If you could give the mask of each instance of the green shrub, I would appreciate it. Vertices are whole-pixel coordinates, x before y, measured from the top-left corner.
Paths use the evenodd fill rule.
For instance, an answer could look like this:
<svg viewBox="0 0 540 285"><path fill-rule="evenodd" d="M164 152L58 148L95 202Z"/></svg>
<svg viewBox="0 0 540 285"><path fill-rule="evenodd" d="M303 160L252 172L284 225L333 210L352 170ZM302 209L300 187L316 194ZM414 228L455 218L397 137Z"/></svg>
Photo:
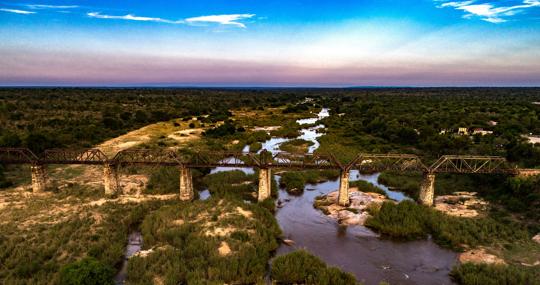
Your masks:
<svg viewBox="0 0 540 285"><path fill-rule="evenodd" d="M231 171L227 171L206 175L202 180L203 184L205 185L213 196L222 197L233 197L251 201L256 201L256 190L257 175L251 174L247 174L239 170L235 170Z"/></svg>
<svg viewBox="0 0 540 285"><path fill-rule="evenodd" d="M306 181L305 176L300 172L286 172L281 175L280 184L280 186L285 188L289 193L301 193L303 192Z"/></svg>
<svg viewBox="0 0 540 285"><path fill-rule="evenodd" d="M366 192L377 193L382 195L387 196L385 191L382 189L374 185L373 184L363 180L357 180L359 181L350 182L350 187L357 187L359 191Z"/></svg>
<svg viewBox="0 0 540 285"><path fill-rule="evenodd" d="M329 267L320 259L304 250L299 250L294 252L276 257L272 263L271 278L279 284L319 284L321 285L358 284L355 278L352 274L344 272L334 267Z"/></svg>
<svg viewBox="0 0 540 285"><path fill-rule="evenodd" d="M395 172L385 171L387 172L382 172L378 178L378 183L385 185L389 187L395 188L406 193L410 196L414 198L418 197L418 194L421 182L422 177L420 174Z"/></svg>
<svg viewBox="0 0 540 285"><path fill-rule="evenodd" d="M430 233L433 237L435 242L444 247L455 249L459 249L464 245L474 246L485 245L492 245L498 243L507 244L511 244L519 242L530 243L530 235L523 226L507 221L498 221L492 218L470 218L452 217L433 209L419 205L411 201L404 201L398 204L390 203L384 203L379 211L372 217L366 221L366 226L373 228L382 233L391 237L408 240L424 238Z"/></svg>
<svg viewBox="0 0 540 285"><path fill-rule="evenodd" d="M307 170L305 171L292 171L286 172L281 175L280 186L285 188L290 193L302 193L304 189L306 184L312 184L319 183L333 179L339 178L339 171L333 170Z"/></svg>
<svg viewBox="0 0 540 285"><path fill-rule="evenodd" d="M454 267L450 274L453 280L460 285L540 285L540 270L537 268L529 268L521 266L511 265L496 265L478 264L467 263Z"/></svg>
<svg viewBox="0 0 540 285"><path fill-rule="evenodd" d="M252 152L257 152L262 149L262 143L258 142L254 142L249 145L249 151Z"/></svg>
<svg viewBox="0 0 540 285"><path fill-rule="evenodd" d="M99 285L114 284L113 280L114 274L114 269L104 264L93 258L89 257L76 262L64 266L60 271L59 285L92 285L94 284Z"/></svg>
<svg viewBox="0 0 540 285"><path fill-rule="evenodd" d="M150 284L154 282L154 277L159 276L168 284L251 284L262 281L266 273L266 267L272 253L279 245L276 238L282 234L272 213L257 204L247 204L240 200L236 199L213 197L205 201L197 201L163 207L145 218L141 228L146 248L156 248L153 253L144 258L136 257L131 258L128 267L128 280L130 284ZM222 242L227 242L232 252L225 256L219 254L218 249ZM219 228L231 231L227 234L209 234ZM251 212L250 216L245 216L238 209Z"/></svg>

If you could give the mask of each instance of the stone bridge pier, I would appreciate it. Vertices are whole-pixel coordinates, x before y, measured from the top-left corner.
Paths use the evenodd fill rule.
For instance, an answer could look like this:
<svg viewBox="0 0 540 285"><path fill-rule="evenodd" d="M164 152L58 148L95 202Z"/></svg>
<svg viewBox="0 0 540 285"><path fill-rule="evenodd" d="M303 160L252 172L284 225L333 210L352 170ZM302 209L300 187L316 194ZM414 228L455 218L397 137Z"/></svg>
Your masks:
<svg viewBox="0 0 540 285"><path fill-rule="evenodd" d="M184 166L179 167L180 200L183 201L190 201L194 199L194 190L192 176L191 169Z"/></svg>
<svg viewBox="0 0 540 285"><path fill-rule="evenodd" d="M420 204L428 206L432 206L434 202L435 180L435 174L433 173L427 173L425 174L424 174L422 183L421 183L419 195L419 200Z"/></svg>
<svg viewBox="0 0 540 285"><path fill-rule="evenodd" d="M339 186L338 199L338 204L341 206L348 206L350 201L349 200L349 174L350 174L349 170L342 170L340 174Z"/></svg>
<svg viewBox="0 0 540 285"><path fill-rule="evenodd" d="M46 165L40 164L34 164L32 165L31 166L31 171L32 189L34 193L40 193L45 191L48 187L48 183L49 181L46 168Z"/></svg>
<svg viewBox="0 0 540 285"><path fill-rule="evenodd" d="M258 196L258 201L261 202L265 200L271 196L272 177L271 170L268 168L262 168L260 169L259 170L259 175Z"/></svg>
<svg viewBox="0 0 540 285"><path fill-rule="evenodd" d="M118 169L117 171L116 165L109 164L105 164L103 167L103 180L105 192L105 194L109 196L113 196L119 193L120 187L118 173Z"/></svg>

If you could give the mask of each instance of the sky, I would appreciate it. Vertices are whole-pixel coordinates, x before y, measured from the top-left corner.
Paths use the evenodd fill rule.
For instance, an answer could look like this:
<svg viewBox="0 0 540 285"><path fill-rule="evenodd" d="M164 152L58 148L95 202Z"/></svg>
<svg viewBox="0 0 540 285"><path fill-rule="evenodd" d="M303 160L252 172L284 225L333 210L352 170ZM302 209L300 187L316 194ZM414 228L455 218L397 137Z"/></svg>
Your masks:
<svg viewBox="0 0 540 285"><path fill-rule="evenodd" d="M261 86L300 87L399 86L540 86L540 0L481 0L459 1L437 0L381 0L371 1L355 0L248 0L146 1L28 0L22 1L0 0L0 86L205 86L242 87Z"/></svg>

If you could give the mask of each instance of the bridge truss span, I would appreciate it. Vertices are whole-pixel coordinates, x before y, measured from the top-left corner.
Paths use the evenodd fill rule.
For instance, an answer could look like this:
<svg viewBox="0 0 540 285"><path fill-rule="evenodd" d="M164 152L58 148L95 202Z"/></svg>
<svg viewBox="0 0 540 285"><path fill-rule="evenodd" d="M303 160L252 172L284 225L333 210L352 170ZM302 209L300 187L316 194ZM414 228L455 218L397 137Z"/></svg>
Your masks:
<svg viewBox="0 0 540 285"><path fill-rule="evenodd" d="M417 155L409 154L368 154L364 153L359 155L345 167L347 170L356 169L360 171L375 172L379 172L387 170L404 171L411 171L428 172L428 169Z"/></svg>
<svg viewBox="0 0 540 285"><path fill-rule="evenodd" d="M510 164L505 158L496 156L477 156L455 155L444 155L438 159L435 163L433 163L429 169L429 173L473 173L496 174L518 174L518 168Z"/></svg>

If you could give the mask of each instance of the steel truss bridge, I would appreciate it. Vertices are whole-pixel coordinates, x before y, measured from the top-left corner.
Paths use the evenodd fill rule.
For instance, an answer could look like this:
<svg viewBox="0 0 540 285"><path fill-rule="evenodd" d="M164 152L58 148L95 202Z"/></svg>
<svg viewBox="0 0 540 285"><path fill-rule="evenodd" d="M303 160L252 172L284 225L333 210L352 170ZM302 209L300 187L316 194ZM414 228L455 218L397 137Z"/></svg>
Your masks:
<svg viewBox="0 0 540 285"><path fill-rule="evenodd" d="M377 172L388 170L407 172L440 173L475 173L516 175L523 172L539 174L540 170L534 169L520 169L502 157L492 156L450 155L441 156L436 162L428 166L417 155L407 154L378 154L360 153L353 160L346 164L341 163L331 154L297 154L280 152L275 154L265 151L257 153L233 152L201 152L175 151L167 149L129 149L118 152L114 157L110 158L98 149L83 149L79 150L65 149L51 149L37 155L27 148L0 148L0 163L5 165L14 164L46 165L53 164L108 165L120 167L135 166L174 166L186 168L211 168L218 167L271 169L275 168L288 169L334 169L344 171L355 169L362 171Z"/></svg>

